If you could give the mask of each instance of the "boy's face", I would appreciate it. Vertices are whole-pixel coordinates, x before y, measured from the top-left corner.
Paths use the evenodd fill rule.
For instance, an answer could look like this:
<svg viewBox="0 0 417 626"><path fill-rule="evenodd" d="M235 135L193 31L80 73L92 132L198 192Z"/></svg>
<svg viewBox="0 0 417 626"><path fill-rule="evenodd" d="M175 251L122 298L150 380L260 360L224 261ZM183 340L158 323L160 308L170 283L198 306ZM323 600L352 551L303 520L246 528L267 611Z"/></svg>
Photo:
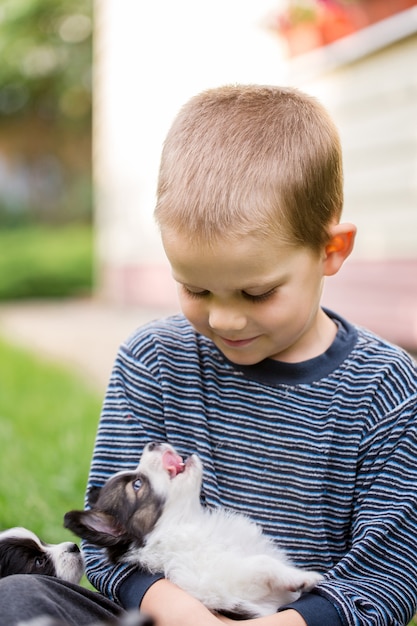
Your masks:
<svg viewBox="0 0 417 626"><path fill-rule="evenodd" d="M172 268L173 278L178 282L180 303L184 314L199 333L211 339L223 354L231 361L237 364L250 365L269 358L290 362L299 362L319 355L329 347L335 335L335 326L320 308L324 271L323 266L324 258L308 249L291 247L274 238L251 236L242 237L239 241L222 239L209 246L193 244L187 237L172 232L163 234L164 247Z"/></svg>

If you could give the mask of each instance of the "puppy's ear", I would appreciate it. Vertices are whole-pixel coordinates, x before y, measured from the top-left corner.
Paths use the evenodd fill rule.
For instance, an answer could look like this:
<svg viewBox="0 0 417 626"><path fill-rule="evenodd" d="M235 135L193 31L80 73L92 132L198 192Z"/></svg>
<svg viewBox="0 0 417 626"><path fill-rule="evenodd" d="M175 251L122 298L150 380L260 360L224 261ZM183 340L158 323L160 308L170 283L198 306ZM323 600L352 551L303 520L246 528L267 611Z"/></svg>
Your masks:
<svg viewBox="0 0 417 626"><path fill-rule="evenodd" d="M125 534L125 529L116 521L114 517L102 511L97 510L81 511L74 510L65 514L64 521L64 527L67 528L82 539L86 539L97 545L107 547L115 544L121 536Z"/></svg>
<svg viewBox="0 0 417 626"><path fill-rule="evenodd" d="M95 486L93 486L89 489L88 494L88 502L91 507L95 505L97 501L101 491L101 487Z"/></svg>

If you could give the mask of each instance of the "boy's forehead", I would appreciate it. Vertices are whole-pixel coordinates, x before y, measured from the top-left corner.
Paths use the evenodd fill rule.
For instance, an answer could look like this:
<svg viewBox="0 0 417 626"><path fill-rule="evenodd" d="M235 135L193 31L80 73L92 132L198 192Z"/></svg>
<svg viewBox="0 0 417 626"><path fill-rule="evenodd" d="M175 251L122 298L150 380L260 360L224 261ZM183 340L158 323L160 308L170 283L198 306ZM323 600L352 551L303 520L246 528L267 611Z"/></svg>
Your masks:
<svg viewBox="0 0 417 626"><path fill-rule="evenodd" d="M244 237L238 240L219 240L209 245L196 244L180 236L176 237L164 238L164 247L171 266L174 279L178 282L191 286L201 286L202 282L229 283L235 283L242 288L258 287L260 285L268 285L273 283L281 276L286 274L293 262L294 256L297 252L295 248L279 243L276 239Z"/></svg>
<svg viewBox="0 0 417 626"><path fill-rule="evenodd" d="M172 265L185 268L197 264L202 267L206 265L210 266L215 262L220 261L226 263L239 263L243 261L252 264L257 264L259 261L259 247L265 246L252 237L243 237L239 239L219 239L209 242L195 241L180 234L176 235L172 234L168 237L163 237L163 243L168 258Z"/></svg>
<svg viewBox="0 0 417 626"><path fill-rule="evenodd" d="M238 260L245 258L255 263L263 252L268 256L274 251L284 254L295 248L275 235L267 236L252 233L240 236L231 236L227 234L208 240L178 231L171 230L162 232L162 242L168 257L172 256L178 259L197 257L203 261L206 259L211 262L215 256L225 259Z"/></svg>

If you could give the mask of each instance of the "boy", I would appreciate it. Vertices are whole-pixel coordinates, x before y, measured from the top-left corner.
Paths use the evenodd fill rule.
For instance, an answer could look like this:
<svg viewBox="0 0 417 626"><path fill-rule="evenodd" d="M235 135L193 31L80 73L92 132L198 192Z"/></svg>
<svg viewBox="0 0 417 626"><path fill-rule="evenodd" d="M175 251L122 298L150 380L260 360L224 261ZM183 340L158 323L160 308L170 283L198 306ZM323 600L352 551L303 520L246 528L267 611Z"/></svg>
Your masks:
<svg viewBox="0 0 417 626"><path fill-rule="evenodd" d="M161 159L156 215L184 315L154 323L136 332L119 352L102 416L89 484L100 484L113 471L134 467L146 441L167 439L184 454L197 451L205 462L204 498L208 506L225 505L250 515L284 547L297 565L321 570L327 578L316 590L272 616L252 621L260 625L407 624L416 608L417 568L414 557L417 534L416 370L408 356L366 331L356 328L319 306L324 277L335 274L353 249L355 226L340 222L343 198L341 152L338 134L327 114L315 100L295 90L254 86L229 86L201 93L183 107L168 134ZM157 619L158 626L218 624L218 619L167 581L125 569L104 568L94 548L88 557L90 580L107 595L119 598L124 606L138 606Z"/></svg>
<svg viewBox="0 0 417 626"><path fill-rule="evenodd" d="M111 378L98 431L89 484L101 485L113 471L135 467L144 445L151 440L168 440L184 455L198 451L205 464L203 498L208 506L227 506L250 515L287 551L296 565L319 570L326 576L316 589L270 616L245 622L260 626L406 625L415 611L417 595L417 566L414 554L417 537L417 453L416 420L417 374L411 359L402 351L319 306L324 278L337 272L352 250L356 227L340 221L343 202L341 152L338 134L327 113L314 99L293 89L253 86L229 86L201 93L183 107L169 132L162 155L156 215L184 314L150 324L139 330L120 348ZM103 594L129 608L138 607L156 618L157 626L213 626L233 621L214 614L160 575L150 576L127 565L113 567L93 545L85 548L89 579Z"/></svg>

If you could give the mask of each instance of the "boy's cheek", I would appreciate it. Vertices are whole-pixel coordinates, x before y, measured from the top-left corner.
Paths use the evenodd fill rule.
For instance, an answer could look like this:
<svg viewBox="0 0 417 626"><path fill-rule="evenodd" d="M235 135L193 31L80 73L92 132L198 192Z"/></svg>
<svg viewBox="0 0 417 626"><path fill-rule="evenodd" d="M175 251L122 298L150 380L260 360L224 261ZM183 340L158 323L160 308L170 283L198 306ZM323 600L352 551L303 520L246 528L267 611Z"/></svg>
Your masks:
<svg viewBox="0 0 417 626"><path fill-rule="evenodd" d="M190 301L190 299L183 295L182 297L180 294L179 300L180 306L183 313L186 318L194 325L194 322L198 323L200 320L200 324L204 318L203 307L196 302Z"/></svg>

